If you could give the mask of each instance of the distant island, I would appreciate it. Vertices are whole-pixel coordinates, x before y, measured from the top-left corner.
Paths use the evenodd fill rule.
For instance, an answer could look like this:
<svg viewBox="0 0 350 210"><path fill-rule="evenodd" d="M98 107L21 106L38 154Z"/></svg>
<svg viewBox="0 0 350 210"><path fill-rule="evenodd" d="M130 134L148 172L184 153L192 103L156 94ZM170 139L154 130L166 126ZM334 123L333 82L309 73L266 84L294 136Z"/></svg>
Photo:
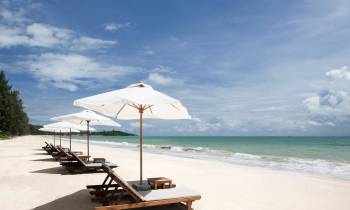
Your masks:
<svg viewBox="0 0 350 210"><path fill-rule="evenodd" d="M136 134L124 132L125 131L112 130L110 131L104 131L90 132L92 136L93 135L110 136L136 136ZM43 126L39 125L33 125L31 124L29 125L30 129L30 133L33 135L39 135L52 134L53 136L53 133L49 132L45 132L38 130ZM81 131L80 134L71 134L74 135L81 135L86 134L86 131Z"/></svg>
<svg viewBox="0 0 350 210"><path fill-rule="evenodd" d="M109 136L136 136L136 134L124 132L122 131L113 130L111 131L103 131L95 132L91 132L92 135L96 135Z"/></svg>

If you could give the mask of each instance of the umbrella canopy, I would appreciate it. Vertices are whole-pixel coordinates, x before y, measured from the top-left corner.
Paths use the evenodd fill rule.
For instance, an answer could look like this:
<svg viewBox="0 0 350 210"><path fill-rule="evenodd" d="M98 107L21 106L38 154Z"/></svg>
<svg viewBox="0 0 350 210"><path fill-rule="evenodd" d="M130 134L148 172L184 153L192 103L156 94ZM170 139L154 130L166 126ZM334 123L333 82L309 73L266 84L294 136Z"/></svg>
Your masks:
<svg viewBox="0 0 350 210"><path fill-rule="evenodd" d="M181 119L191 119L191 118L186 109L179 100L173 98L155 90L149 85L142 83L135 83L123 89L108 92L80 99L74 101L74 105L85 108L119 119L131 120L132 119L140 119L140 184L142 184L142 147L142 126L143 118L162 119L168 119L172 120Z"/></svg>
<svg viewBox="0 0 350 210"><path fill-rule="evenodd" d="M85 127L81 125L74 124L69 122L56 122L58 123L53 123L45 125L44 124L44 128L54 128L58 130L59 130L60 136L60 146L61 144L61 134L62 132L66 132L69 133L70 139L70 144L69 148L71 151L71 132L69 131L73 130L71 129L81 131L85 130ZM90 130L96 131L96 129L89 127Z"/></svg>
<svg viewBox="0 0 350 210"><path fill-rule="evenodd" d="M47 127L43 127L39 129L40 131L49 132L55 133L64 132L62 133L70 132L70 129L68 128L55 128ZM79 130L71 129L71 132L79 133L80 132Z"/></svg>
<svg viewBox="0 0 350 210"><path fill-rule="evenodd" d="M38 130L46 132L50 132L54 133L54 146L55 144L55 133L59 133L62 132L66 133L67 132L71 133L72 132L79 133L80 131L75 129L65 128L61 128L47 127L43 127ZM70 144L71 146L71 143Z"/></svg>
<svg viewBox="0 0 350 210"><path fill-rule="evenodd" d="M53 123L44 125L44 128L55 128L57 130L61 130L61 132L65 132L62 130L67 129L69 133L69 129L72 129L80 131L84 131L86 128L85 126L79 125L73 123L67 122L56 122L58 123ZM93 131L96 131L96 129L92 127L88 128Z"/></svg>
<svg viewBox="0 0 350 210"><path fill-rule="evenodd" d="M149 85L142 83L137 83L128 86L127 88L108 92L80 99L74 101L74 105L92 110L108 116L114 117L118 119L139 119L140 115L139 111L143 109L143 118L164 119L192 119L188 113L186 108L182 105L180 101L155 90Z"/></svg>
<svg viewBox="0 0 350 210"><path fill-rule="evenodd" d="M87 154L89 160L89 141L90 125L100 125L109 126L120 127L120 124L112 120L111 119L95 113L95 112L89 110L86 110L76 113L58 116L52 118L50 119L55 120L67 122L82 125L86 125L87 127Z"/></svg>
<svg viewBox="0 0 350 210"><path fill-rule="evenodd" d="M89 110L86 110L76 113L58 116L51 118L52 120L63 121L72 123L76 124L87 125L87 121L89 121L89 124L92 125L100 125L109 126L120 127L120 124L112 120L111 119L95 113L95 112Z"/></svg>

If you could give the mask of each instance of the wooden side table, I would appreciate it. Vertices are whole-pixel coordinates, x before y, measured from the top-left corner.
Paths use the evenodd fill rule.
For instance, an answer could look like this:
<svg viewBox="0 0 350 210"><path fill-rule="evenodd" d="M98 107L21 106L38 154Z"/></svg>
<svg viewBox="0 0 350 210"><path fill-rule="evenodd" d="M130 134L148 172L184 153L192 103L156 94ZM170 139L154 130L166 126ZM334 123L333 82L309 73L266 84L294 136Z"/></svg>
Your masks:
<svg viewBox="0 0 350 210"><path fill-rule="evenodd" d="M164 177L156 177L152 178L148 178L148 182L152 189L162 189L175 187L175 184L173 184L171 179Z"/></svg>

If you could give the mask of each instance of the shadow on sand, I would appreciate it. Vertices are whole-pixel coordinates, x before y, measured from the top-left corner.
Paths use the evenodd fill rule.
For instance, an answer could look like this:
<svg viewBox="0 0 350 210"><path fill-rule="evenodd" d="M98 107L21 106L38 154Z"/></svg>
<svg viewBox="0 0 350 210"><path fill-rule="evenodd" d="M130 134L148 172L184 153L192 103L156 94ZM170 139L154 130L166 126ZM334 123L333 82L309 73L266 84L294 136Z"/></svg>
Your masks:
<svg viewBox="0 0 350 210"><path fill-rule="evenodd" d="M35 151L45 151L42 149L32 149Z"/></svg>
<svg viewBox="0 0 350 210"><path fill-rule="evenodd" d="M96 206L102 206L99 204L91 201L91 197L88 190L84 189L86 190L81 190L66 196L57 199L48 203L42 205L35 208L32 209L34 210L94 210ZM138 208L138 210L185 210L185 208L181 206L176 205L172 205L170 206L153 207L143 208Z"/></svg>
<svg viewBox="0 0 350 210"><path fill-rule="evenodd" d="M88 174L101 173L105 173L102 171L74 171L74 170L70 172L64 167L60 166L57 167L49 168L33 171L29 172L32 173L40 173L53 174L70 175L77 175ZM31 161L35 161L37 160L33 160Z"/></svg>
<svg viewBox="0 0 350 210"><path fill-rule="evenodd" d="M45 159L40 159L30 160L33 161L44 161L55 162L57 161L53 158L43 158Z"/></svg>
<svg viewBox="0 0 350 210"><path fill-rule="evenodd" d="M40 206L32 209L34 210L94 210L94 207L98 205L98 204L92 202L88 190L81 190L66 196L62 197L50 202Z"/></svg>
<svg viewBox="0 0 350 210"><path fill-rule="evenodd" d="M48 155L48 153L33 153L33 155Z"/></svg>
<svg viewBox="0 0 350 210"><path fill-rule="evenodd" d="M71 173L70 173L64 168L60 166L58 167L49 168L33 171L29 172L32 173L39 173L54 174L69 175L71 175Z"/></svg>

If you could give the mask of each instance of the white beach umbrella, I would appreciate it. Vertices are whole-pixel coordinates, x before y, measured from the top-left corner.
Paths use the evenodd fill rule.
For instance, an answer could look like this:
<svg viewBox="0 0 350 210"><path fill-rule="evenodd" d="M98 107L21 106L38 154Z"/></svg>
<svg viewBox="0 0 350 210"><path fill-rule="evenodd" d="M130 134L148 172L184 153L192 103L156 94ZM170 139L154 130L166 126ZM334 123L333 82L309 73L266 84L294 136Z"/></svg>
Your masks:
<svg viewBox="0 0 350 210"><path fill-rule="evenodd" d="M38 130L46 132L58 133L60 132L64 133L67 133L71 131L71 132L75 133L79 133L80 131L75 129L63 128L59 128L47 127L43 127Z"/></svg>
<svg viewBox="0 0 350 210"><path fill-rule="evenodd" d="M61 145L61 132L65 132L62 130L64 130L68 133L69 131L70 136L70 151L71 149L71 132L70 132L73 128L73 130L78 130L78 132L85 130L85 127L81 125L74 124L69 122L56 122L58 123L53 123L45 125L44 124L44 128L54 128L58 130L60 130L60 147ZM96 129L89 127L91 130L95 131Z"/></svg>
<svg viewBox="0 0 350 210"><path fill-rule="evenodd" d="M81 131L73 129L61 128L45 127L43 127L39 129L41 131L54 133L54 146L55 144L55 135L56 131L57 133L62 132L73 132L78 133Z"/></svg>
<svg viewBox="0 0 350 210"><path fill-rule="evenodd" d="M155 90L149 85L142 83L135 83L123 89L108 92L80 99L74 101L74 105L85 108L119 119L129 120L136 119L140 119L140 184L142 184L142 143L142 130L143 118L162 119L191 119L191 118L186 109L179 100L173 98Z"/></svg>
<svg viewBox="0 0 350 210"><path fill-rule="evenodd" d="M54 140L53 144L55 145L55 129L51 128L47 128L41 127L43 128L39 128L39 131L49 132L53 133Z"/></svg>
<svg viewBox="0 0 350 210"><path fill-rule="evenodd" d="M72 123L79 125L86 125L87 133L87 156L89 156L89 141L90 125L100 125L109 126L120 127L120 124L106 117L95 113L95 112L89 110L86 110L76 113L58 116L52 118L50 119L60 121Z"/></svg>

